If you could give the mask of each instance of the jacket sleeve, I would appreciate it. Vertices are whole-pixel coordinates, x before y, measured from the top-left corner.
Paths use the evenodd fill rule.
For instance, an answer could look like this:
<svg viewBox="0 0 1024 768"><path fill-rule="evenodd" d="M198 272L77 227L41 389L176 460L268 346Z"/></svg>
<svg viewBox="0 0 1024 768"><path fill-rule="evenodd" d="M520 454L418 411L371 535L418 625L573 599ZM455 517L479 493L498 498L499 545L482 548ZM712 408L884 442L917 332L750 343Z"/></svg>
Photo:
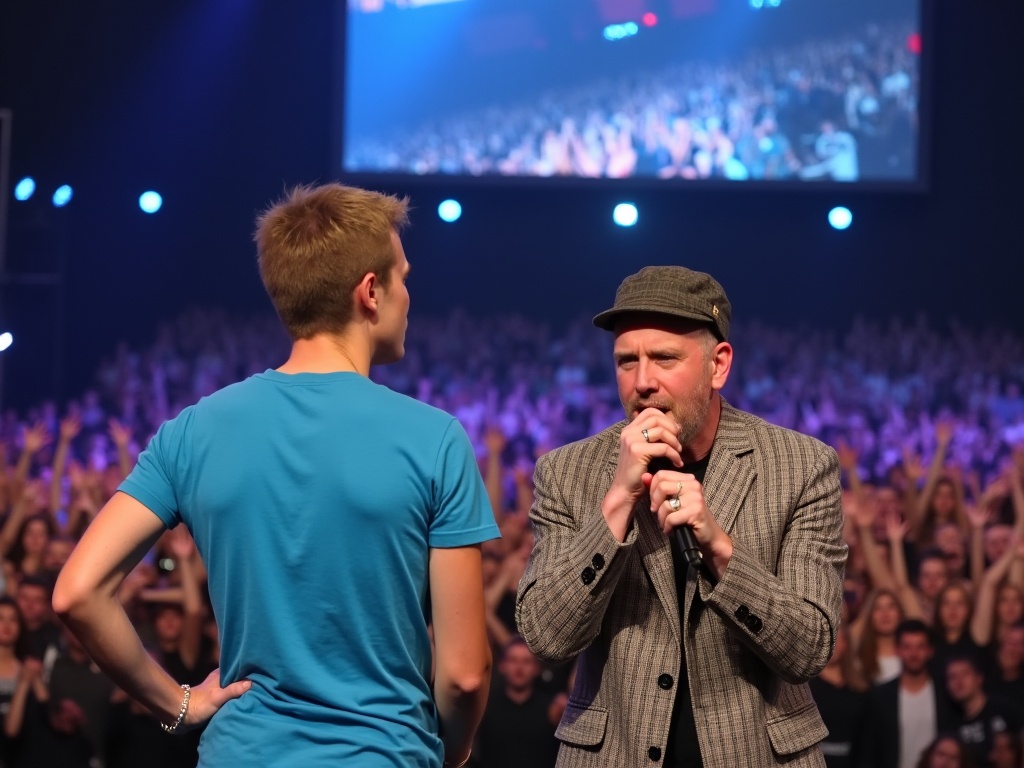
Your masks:
<svg viewBox="0 0 1024 768"><path fill-rule="evenodd" d="M699 584L700 595L707 605L716 611L745 644L786 682L803 683L823 670L832 653L841 613L843 571L848 551L842 537L843 520L838 460L834 449L824 447L811 462L793 510L789 513L774 573L756 556L750 547L734 539L734 554L716 585L702 572Z"/></svg>
<svg viewBox="0 0 1024 768"><path fill-rule="evenodd" d="M588 483L570 466L558 466L557 452L540 457L535 470L535 500L530 512L534 535L534 546L517 594L516 621L520 633L535 655L551 662L562 662L573 658L590 645L599 634L605 613L634 548L637 534L635 525L621 544L613 536L600 510L600 499L587 487L580 488L581 508L573 511L566 500L566 483Z"/></svg>

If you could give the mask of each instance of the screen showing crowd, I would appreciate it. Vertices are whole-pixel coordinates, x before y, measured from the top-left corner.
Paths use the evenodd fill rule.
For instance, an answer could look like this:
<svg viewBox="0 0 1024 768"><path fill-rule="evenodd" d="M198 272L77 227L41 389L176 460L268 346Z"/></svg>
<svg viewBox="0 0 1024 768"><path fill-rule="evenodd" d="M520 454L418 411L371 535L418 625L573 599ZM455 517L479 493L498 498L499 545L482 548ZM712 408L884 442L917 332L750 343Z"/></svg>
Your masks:
<svg viewBox="0 0 1024 768"><path fill-rule="evenodd" d="M344 172L425 175L748 180L798 182L873 182L914 183L920 181L921 0L562 0L556 4L545 0L350 0L346 20L342 161Z"/></svg>

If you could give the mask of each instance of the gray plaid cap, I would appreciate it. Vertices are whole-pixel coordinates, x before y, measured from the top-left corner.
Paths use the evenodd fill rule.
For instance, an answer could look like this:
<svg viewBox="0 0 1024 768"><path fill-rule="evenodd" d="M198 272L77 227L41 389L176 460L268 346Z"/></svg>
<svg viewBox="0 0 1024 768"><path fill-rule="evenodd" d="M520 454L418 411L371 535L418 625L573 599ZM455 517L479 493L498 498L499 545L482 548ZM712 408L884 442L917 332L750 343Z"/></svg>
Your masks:
<svg viewBox="0 0 1024 768"><path fill-rule="evenodd" d="M722 341L727 341L731 316L731 305L721 285L708 274L677 266L651 266L625 278L618 288L613 307L593 317L594 326L611 331L617 319L628 313L655 313L694 320L708 324L713 333Z"/></svg>

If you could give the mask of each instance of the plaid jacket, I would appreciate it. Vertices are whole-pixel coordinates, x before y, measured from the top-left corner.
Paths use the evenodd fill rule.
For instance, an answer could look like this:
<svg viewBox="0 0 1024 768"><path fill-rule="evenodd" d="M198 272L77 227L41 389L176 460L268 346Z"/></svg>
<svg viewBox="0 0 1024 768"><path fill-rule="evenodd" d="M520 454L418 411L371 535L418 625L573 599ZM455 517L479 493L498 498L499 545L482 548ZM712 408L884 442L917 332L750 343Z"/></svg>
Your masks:
<svg viewBox="0 0 1024 768"><path fill-rule="evenodd" d="M613 478L623 421L592 437L553 451L539 459L535 474L536 499L530 514L536 542L517 594L516 618L519 630L535 653L551 662L578 658L575 684L556 735L561 742L558 768L653 766L661 764L667 743L681 660L680 643L685 640L687 669L701 751L707 768L825 765L817 745L827 733L805 681L822 670L832 652L840 616L845 551L838 462L835 451L813 438L775 426L724 404L704 483L706 505L733 541L734 555L717 585L702 571L690 569L681 623L670 544L647 509L638 510L625 543L614 540L599 508Z"/></svg>

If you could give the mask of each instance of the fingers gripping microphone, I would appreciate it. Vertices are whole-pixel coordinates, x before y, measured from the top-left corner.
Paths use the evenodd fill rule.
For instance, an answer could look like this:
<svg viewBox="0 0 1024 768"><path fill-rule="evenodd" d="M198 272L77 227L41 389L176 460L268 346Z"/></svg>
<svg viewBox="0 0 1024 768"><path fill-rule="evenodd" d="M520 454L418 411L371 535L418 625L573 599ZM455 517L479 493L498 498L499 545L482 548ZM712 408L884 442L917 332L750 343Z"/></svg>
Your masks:
<svg viewBox="0 0 1024 768"><path fill-rule="evenodd" d="M700 553L700 549L691 526L677 526L674 530L676 541L688 565L695 568L699 568L702 562ZM677 471L678 467L674 466L670 460L664 457L656 457L648 464L648 471L653 474L660 470L672 470Z"/></svg>

